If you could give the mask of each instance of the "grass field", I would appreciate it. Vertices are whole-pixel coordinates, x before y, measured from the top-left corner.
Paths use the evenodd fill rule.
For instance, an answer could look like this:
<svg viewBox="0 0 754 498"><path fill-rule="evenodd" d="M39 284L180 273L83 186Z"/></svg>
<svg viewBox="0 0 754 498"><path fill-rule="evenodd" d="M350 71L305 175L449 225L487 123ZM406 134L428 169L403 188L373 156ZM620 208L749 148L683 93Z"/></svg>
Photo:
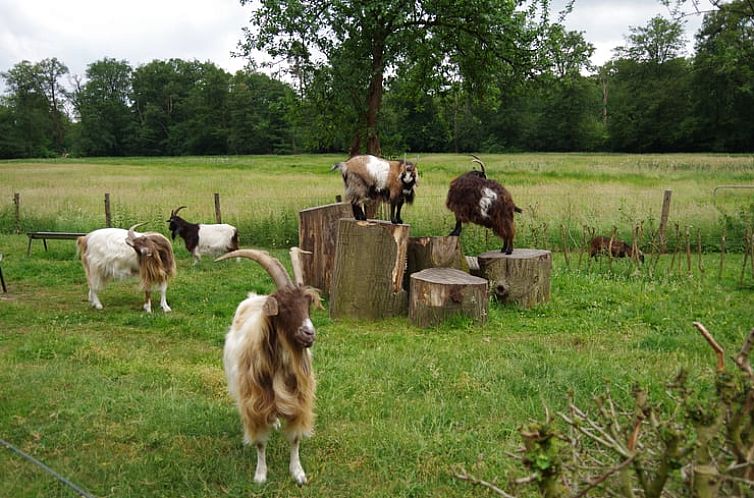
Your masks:
<svg viewBox="0 0 754 498"><path fill-rule="evenodd" d="M619 401L627 403L633 383L641 383L660 404L668 403L663 386L680 367L688 368L699 387L711 384L715 357L690 324L696 319L704 323L728 352L735 351L754 322L754 276L747 265L741 286L742 253L726 254L724 275L718 276L719 255L708 250L703 256L704 273L698 270L696 256L691 274L670 268L670 256L663 256L653 271L635 269L629 261L604 262L567 267L561 254L554 255L551 302L530 310L490 303L490 321L481 327L460 318L423 331L400 317L375 322L333 321L321 310L313 315L319 338L313 349L318 382L316 433L302 445L302 459L311 484L299 489L287 475L288 444L276 433L268 449L269 480L263 487L253 484L255 451L242 445L239 419L226 390L221 361L223 339L236 305L248 291L269 292L273 286L262 269L248 261L192 264L189 253L177 244L178 274L168 291L172 314L140 312L141 293L134 281L111 284L101 296L105 309L99 312L87 307L85 278L71 241L51 241L48 253L38 246L26 257L26 236L13 234L12 192L21 192L23 229L87 230L102 225L102 193L110 191L118 225L149 219L158 230L170 208L187 203L195 219L212 219L212 192L221 192L225 220L247 227L244 245L283 246L295 241L296 209L331 201L341 190L340 180L326 170L340 157L306 157L141 159L0 164L0 251L6 255L1 265L10 290L0 300L0 437L38 458L96 496L126 497L293 496L327 497L492 496L452 476L453 465L464 465L482 478L504 484L504 476L518 467L506 454L519 445L518 426L551 410L563 409L569 389L583 406L608 386ZM568 224L580 235L581 224L630 230L632 223L657 217L664 187L673 188L672 222L704 228L711 245L724 223L750 224L751 192L727 192L712 200L711 191L717 184L754 183L752 157L523 155L486 157L492 176L501 178L537 223ZM403 216L419 234L445 233L453 224L441 204L448 179L470 166L464 156L425 156L418 201ZM0 497L75 496L70 490L7 450L0 448ZM474 228L463 239L466 246L500 245ZM523 216L518 246L526 245L528 225ZM287 250L272 251L288 265ZM553 245L558 231L550 230Z"/></svg>

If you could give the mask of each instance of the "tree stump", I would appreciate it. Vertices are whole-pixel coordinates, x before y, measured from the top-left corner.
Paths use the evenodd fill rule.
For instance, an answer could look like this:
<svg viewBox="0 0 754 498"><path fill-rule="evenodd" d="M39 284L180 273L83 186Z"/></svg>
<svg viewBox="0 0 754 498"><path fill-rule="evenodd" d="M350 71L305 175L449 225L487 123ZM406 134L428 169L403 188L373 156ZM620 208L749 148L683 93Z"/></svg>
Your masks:
<svg viewBox="0 0 754 498"><path fill-rule="evenodd" d="M339 221L330 299L330 318L350 317L355 318L374 319L405 314L407 307L407 292L402 288L403 278L406 267L407 249L410 226L403 224L397 225L378 220L358 221L351 218Z"/></svg>
<svg viewBox="0 0 754 498"><path fill-rule="evenodd" d="M407 264L407 269L404 279L404 289L409 290L410 284L409 278L413 273L430 268L454 268L468 273L468 265L462 251L459 237L443 236L434 237L410 237L408 241Z"/></svg>
<svg viewBox="0 0 754 498"><path fill-rule="evenodd" d="M304 283L321 290L323 296L329 296L331 286L339 219L353 217L350 203L337 203L303 210L299 212L299 248L310 253L302 255Z"/></svg>
<svg viewBox="0 0 754 498"><path fill-rule="evenodd" d="M515 249L510 256L498 251L489 251L478 256L480 270L482 274L490 282L490 293L502 302L512 302L524 307L529 308L541 303L549 301L550 295L550 280L552 268L552 259L550 251L534 249Z"/></svg>
<svg viewBox="0 0 754 498"><path fill-rule="evenodd" d="M487 280L470 275L463 271L451 268L430 268L415 273L410 276L410 286L409 317L412 323L420 327L427 327L438 324L448 317L458 314L469 317L479 323L484 323L487 317L488 307L488 284Z"/></svg>

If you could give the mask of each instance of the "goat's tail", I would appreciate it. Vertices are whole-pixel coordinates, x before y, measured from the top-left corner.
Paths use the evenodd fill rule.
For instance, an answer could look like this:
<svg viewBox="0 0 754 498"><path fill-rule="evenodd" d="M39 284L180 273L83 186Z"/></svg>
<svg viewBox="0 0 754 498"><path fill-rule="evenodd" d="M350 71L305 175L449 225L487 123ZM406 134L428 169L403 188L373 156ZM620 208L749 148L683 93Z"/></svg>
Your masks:
<svg viewBox="0 0 754 498"><path fill-rule="evenodd" d="M331 167L330 171L339 170L342 172L345 171L345 162L340 162L335 164Z"/></svg>
<svg viewBox="0 0 754 498"><path fill-rule="evenodd" d="M83 260L87 247L87 237L85 236L81 236L77 238L77 256Z"/></svg>
<svg viewBox="0 0 754 498"><path fill-rule="evenodd" d="M523 211L522 209L517 206L514 205L514 211L517 213L522 213Z"/></svg>

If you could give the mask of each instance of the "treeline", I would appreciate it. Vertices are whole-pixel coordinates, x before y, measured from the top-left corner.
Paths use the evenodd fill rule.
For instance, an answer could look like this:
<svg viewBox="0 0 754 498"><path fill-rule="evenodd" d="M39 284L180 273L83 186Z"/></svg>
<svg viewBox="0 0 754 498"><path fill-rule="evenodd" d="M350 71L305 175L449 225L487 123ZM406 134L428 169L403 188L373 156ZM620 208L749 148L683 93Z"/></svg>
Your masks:
<svg viewBox="0 0 754 498"><path fill-rule="evenodd" d="M388 155L407 152L522 151L581 151L654 152L695 151L754 152L754 25L751 18L727 10L708 13L696 37L695 55L682 57L683 38L680 23L656 17L643 27L633 28L625 46L616 48L614 58L600 68L589 67L588 58L594 50L579 34L563 32L546 68L533 74L500 76L496 98L480 101L467 94L462 83L420 92L396 75L386 82L379 127L383 149ZM333 90L338 86L325 78L294 86L250 69L231 74L212 63L175 59L154 61L134 68L126 61L107 58L89 64L84 77L70 75L65 63L53 58L36 62L22 61L1 74L6 84L6 94L0 99L0 158L50 157L65 154L88 156L165 155L211 155L315 152L345 152L353 136L343 101L350 98Z"/></svg>

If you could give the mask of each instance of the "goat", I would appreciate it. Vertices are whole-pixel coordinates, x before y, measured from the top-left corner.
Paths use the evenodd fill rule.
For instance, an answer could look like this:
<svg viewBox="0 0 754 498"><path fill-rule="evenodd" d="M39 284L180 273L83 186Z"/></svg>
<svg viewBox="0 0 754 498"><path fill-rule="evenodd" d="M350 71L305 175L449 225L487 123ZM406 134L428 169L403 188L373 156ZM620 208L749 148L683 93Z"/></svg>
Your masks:
<svg viewBox="0 0 754 498"><path fill-rule="evenodd" d="M367 200L382 200L390 203L390 219L393 224L402 224L401 211L404 202L413 203L415 191L418 181L418 172L416 163L405 160L397 160L389 161L369 155L352 156L348 161L335 164L330 170L340 170L345 186L345 199L351 203L354 216L356 220L366 220L364 205Z"/></svg>
<svg viewBox="0 0 754 498"><path fill-rule="evenodd" d="M522 213L521 209L516 206L510 193L498 182L487 178L484 163L474 155L472 161L481 165L481 171L472 170L456 178L451 182L446 201L446 207L455 214L456 224L449 236L459 236L462 229L462 224L470 222L492 229L494 233L503 240L502 253L511 254L513 250L513 241L515 233L514 213Z"/></svg>
<svg viewBox="0 0 754 498"><path fill-rule="evenodd" d="M634 254L633 247L625 242L617 239L611 239L611 237L597 236L590 241L590 257L596 258L599 254L610 254L614 257L621 258L626 257L633 258ZM640 262L644 263L644 255L638 248L636 256Z"/></svg>
<svg viewBox="0 0 754 498"><path fill-rule="evenodd" d="M170 230L173 241L177 235L183 239L187 250L193 255L195 265L199 262L204 254L215 256L239 249L238 232L237 228L229 224L199 224L191 223L178 216L178 212L187 206L181 206L171 211L168 221Z"/></svg>
<svg viewBox="0 0 754 498"><path fill-rule="evenodd" d="M314 419L313 410L316 382L312 366L311 348L315 339L315 329L309 314L311 304L321 307L318 290L303 285L300 269L295 268L294 247L292 254L296 284L292 283L280 261L263 251L242 249L220 256L216 261L237 257L243 257L256 261L269 273L277 287L277 291L268 296L252 294L238 305L224 344L224 365L229 392L236 402L244 428L244 443L256 445L257 461L254 479L256 483L265 483L267 474L265 452L267 440L272 429L277 427L279 417L286 420L284 431L291 445L289 469L294 480L299 484L306 484L306 476L299 457L300 440L312 432Z"/></svg>
<svg viewBox="0 0 754 498"><path fill-rule="evenodd" d="M138 233L133 230L142 224L137 224L127 230L118 228L107 228L95 230L77 239L77 247L86 275L89 289L88 298L91 305L98 310L103 308L97 294L112 279L120 280L132 276L139 275L142 287L145 293L144 311L151 313L151 291L158 288L161 294L160 305L164 312L171 312L166 300L166 291L169 279L175 275L176 267L171 242L164 236L156 232Z"/></svg>

